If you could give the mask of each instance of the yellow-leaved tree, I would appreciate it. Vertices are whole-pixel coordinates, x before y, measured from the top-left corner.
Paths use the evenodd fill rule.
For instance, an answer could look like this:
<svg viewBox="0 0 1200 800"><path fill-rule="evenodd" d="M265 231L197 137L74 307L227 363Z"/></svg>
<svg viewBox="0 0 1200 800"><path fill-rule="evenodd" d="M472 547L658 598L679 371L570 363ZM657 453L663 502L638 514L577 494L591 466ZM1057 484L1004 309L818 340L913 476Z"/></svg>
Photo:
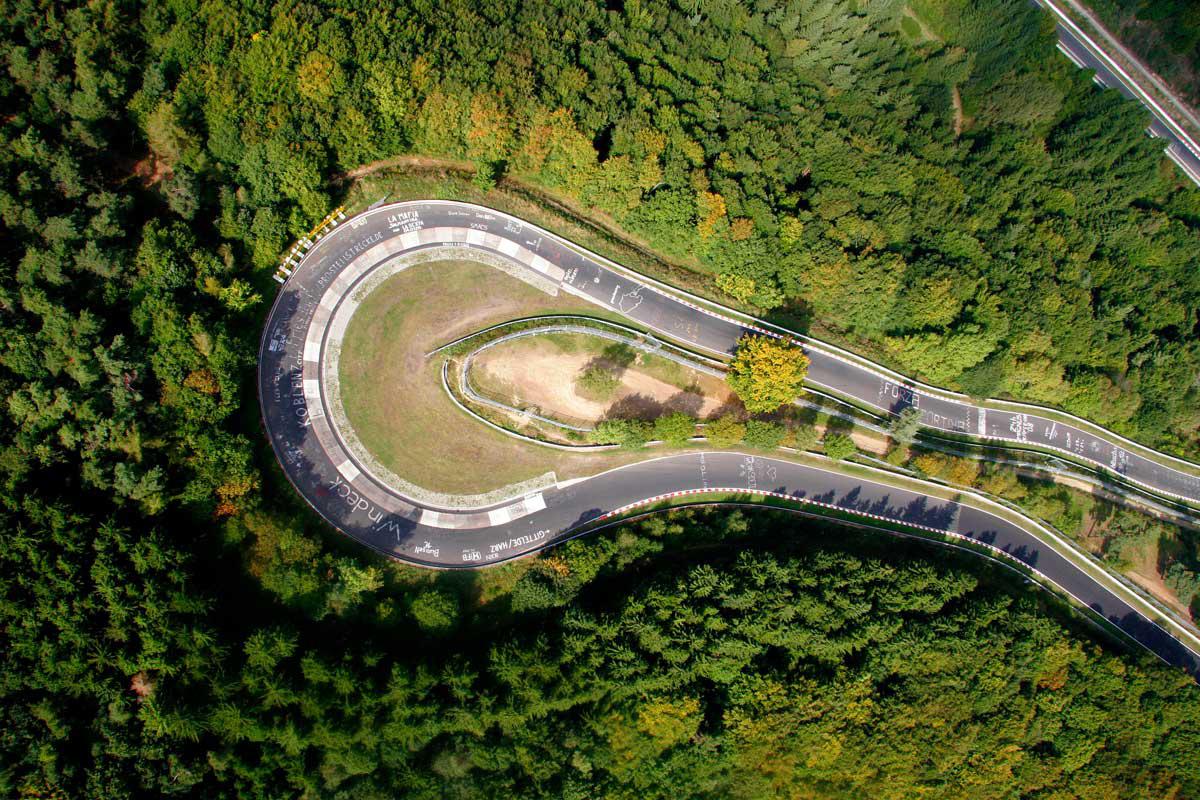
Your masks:
<svg viewBox="0 0 1200 800"><path fill-rule="evenodd" d="M769 413L792 401L799 394L810 362L801 349L782 339L776 339L765 336L748 335L741 338L726 379L750 413Z"/></svg>

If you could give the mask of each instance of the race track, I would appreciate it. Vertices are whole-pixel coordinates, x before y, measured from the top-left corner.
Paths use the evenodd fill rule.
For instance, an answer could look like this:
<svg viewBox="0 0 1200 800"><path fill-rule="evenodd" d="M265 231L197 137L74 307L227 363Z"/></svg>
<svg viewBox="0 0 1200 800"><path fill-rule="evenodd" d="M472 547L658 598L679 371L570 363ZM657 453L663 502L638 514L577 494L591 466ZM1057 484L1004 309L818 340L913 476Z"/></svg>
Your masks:
<svg viewBox="0 0 1200 800"><path fill-rule="evenodd" d="M1200 657L1150 619L1151 609L1126 600L1017 524L976 508L838 472L782 460L727 452L697 453L650 460L488 507L468 511L422 505L379 480L349 450L328 402L328 343L339 340L361 290L421 251L457 249L446 258L488 253L549 283L701 351L727 356L747 331L794 338L790 333L709 305L705 307L538 228L501 213L461 202L423 201L388 205L368 211L336 227L305 253L282 288L266 322L259 358L259 393L266 430L285 473L306 501L336 529L381 552L411 564L434 567L476 567L524 555L570 537L584 526L637 505L686 491L774 493L817 507L834 507L873 520L966 538L1018 560L1169 662L1200 676ZM910 406L920 408L925 426L1002 443L1057 449L1168 496L1200 501L1200 481L1186 464L1141 455L1144 450L1081 421L1078 426L1040 416L1035 410L983 408L962 397L920 385L828 346L798 338L811 360L809 382L881 411L896 413Z"/></svg>

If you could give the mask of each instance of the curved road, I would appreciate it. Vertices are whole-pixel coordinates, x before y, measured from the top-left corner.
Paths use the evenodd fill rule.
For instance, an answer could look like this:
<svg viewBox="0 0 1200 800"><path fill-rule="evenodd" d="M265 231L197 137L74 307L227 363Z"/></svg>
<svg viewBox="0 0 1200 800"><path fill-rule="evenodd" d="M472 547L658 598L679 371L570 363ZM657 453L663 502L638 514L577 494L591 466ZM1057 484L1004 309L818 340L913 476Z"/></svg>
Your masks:
<svg viewBox="0 0 1200 800"><path fill-rule="evenodd" d="M858 477L783 460L727 452L686 454L647 461L480 509L438 508L410 499L375 477L347 448L327 398L328 343L339 338L357 302L355 290L427 249L464 248L486 252L590 301L701 350L727 356L745 332L787 335L732 312L707 309L547 232L502 213L458 202L426 201L394 204L367 211L335 228L305 254L281 290L267 320L259 356L259 392L266 430L287 476L310 505L334 527L382 553L418 566L471 567L512 559L571 537L582 527L642 504L683 492L758 492L971 540L1019 560L1165 660L1200 677L1200 656L1152 622L1149 607L1136 607L1017 524L977 508ZM1025 412L986 410L948 393L937 392L811 341L799 342L811 359L809 381L893 414L911 405L921 409L926 426L1015 443L1048 444L1159 490L1189 500L1200 500L1200 480L1083 429Z"/></svg>

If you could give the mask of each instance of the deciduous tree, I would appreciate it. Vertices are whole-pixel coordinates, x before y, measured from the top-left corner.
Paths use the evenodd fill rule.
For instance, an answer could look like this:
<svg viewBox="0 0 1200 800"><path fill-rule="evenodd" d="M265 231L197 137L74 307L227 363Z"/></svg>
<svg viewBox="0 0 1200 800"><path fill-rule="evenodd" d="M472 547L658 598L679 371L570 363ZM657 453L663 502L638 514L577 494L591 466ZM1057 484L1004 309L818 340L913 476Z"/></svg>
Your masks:
<svg viewBox="0 0 1200 800"><path fill-rule="evenodd" d="M810 361L800 348L783 340L759 335L746 335L739 343L727 374L727 380L750 413L767 413L793 401L800 392Z"/></svg>

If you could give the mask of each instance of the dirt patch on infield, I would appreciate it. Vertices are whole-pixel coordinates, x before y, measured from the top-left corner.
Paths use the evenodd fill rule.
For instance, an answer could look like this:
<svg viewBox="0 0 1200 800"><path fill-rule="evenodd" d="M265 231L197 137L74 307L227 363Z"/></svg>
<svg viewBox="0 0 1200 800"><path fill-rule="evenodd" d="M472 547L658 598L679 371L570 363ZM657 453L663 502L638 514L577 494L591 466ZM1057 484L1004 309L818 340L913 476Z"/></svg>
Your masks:
<svg viewBox="0 0 1200 800"><path fill-rule="evenodd" d="M478 388L501 401L520 408L534 408L544 415L573 424L591 425L609 416L655 417L664 412L679 410L700 418L708 418L732 400L732 394L724 382L714 377L691 371L679 365L673 380L665 380L665 364L653 363L666 360L640 354L629 366L612 370L619 383L611 398L600 400L580 393L575 379L590 365L603 358L597 352L606 342L584 334L572 336L574 346L565 350L555 342L564 337L529 337L500 344L480 354L474 361L472 379Z"/></svg>

